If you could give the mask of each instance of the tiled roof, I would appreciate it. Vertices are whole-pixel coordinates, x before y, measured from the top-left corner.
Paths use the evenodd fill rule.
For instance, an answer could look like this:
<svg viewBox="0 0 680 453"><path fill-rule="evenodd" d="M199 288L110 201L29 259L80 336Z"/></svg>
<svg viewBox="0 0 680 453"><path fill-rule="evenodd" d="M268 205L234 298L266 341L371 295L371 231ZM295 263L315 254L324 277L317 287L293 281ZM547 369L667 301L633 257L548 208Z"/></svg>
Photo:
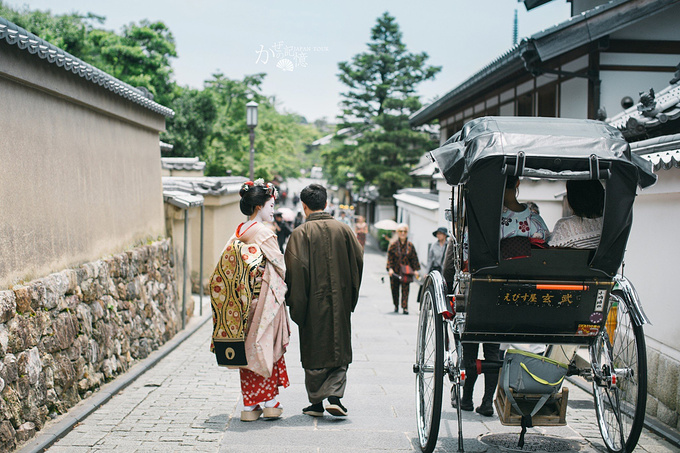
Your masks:
<svg viewBox="0 0 680 453"><path fill-rule="evenodd" d="M680 167L680 148L679 150L671 151L660 153L656 153L652 155L644 156L646 159L652 162L654 170L657 171L662 169L667 170Z"/></svg>
<svg viewBox="0 0 680 453"><path fill-rule="evenodd" d="M203 171L207 163L200 161L198 157L191 158L161 158L162 169L173 170L188 170Z"/></svg>
<svg viewBox="0 0 680 453"><path fill-rule="evenodd" d="M238 193L243 183L249 180L248 178L239 176L215 177L162 177L163 191L178 191L196 195L222 195L230 193Z"/></svg>
<svg viewBox="0 0 680 453"><path fill-rule="evenodd" d="M680 134L674 134L631 143L631 150L649 161L653 164L654 171L662 170L669 170L673 168L680 168Z"/></svg>
<svg viewBox="0 0 680 453"><path fill-rule="evenodd" d="M160 146L161 152L169 152L173 150L174 146L171 144L161 141L160 142Z"/></svg>
<svg viewBox="0 0 680 453"><path fill-rule="evenodd" d="M171 109L161 105L146 97L142 91L127 84L117 79L105 72L75 57L0 16L0 41L5 40L9 45L13 45L34 55L69 72L71 72L128 100L167 117L173 117L175 113Z"/></svg>
<svg viewBox="0 0 680 453"><path fill-rule="evenodd" d="M620 130L627 139L643 137L657 128L669 122L680 119L680 83L675 83L665 88L654 96L655 105L650 109L645 109L640 101L630 108L608 120L609 124Z"/></svg>
<svg viewBox="0 0 680 453"><path fill-rule="evenodd" d="M188 208L200 206L204 204L204 197L200 195L194 195L179 191L165 190L164 189L163 194L164 200L165 202L182 209L188 209Z"/></svg>
<svg viewBox="0 0 680 453"><path fill-rule="evenodd" d="M470 99L520 70L540 70L540 63L579 47L660 12L678 2L678 0L612 0L537 33L517 44L461 84L432 103L415 112L409 119L411 126L417 126L430 122L457 104Z"/></svg>

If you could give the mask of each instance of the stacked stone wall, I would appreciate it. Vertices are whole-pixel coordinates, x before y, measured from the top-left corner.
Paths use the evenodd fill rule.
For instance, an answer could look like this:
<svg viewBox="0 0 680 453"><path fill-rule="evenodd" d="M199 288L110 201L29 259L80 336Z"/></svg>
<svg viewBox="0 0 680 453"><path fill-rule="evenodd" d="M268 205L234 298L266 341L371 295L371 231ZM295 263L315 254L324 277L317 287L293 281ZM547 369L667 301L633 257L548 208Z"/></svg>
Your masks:
<svg viewBox="0 0 680 453"><path fill-rule="evenodd" d="M680 432L680 362L658 351L647 348L648 384L647 414L655 417L662 422L674 429Z"/></svg>
<svg viewBox="0 0 680 453"><path fill-rule="evenodd" d="M79 401L89 396L103 384L125 371L137 360L144 358L175 335L178 329L177 290L174 274L174 262L170 240L162 240L99 261L87 263L75 269L69 269L0 292L0 451L11 451L20 443L30 439L48 420L66 412Z"/></svg>

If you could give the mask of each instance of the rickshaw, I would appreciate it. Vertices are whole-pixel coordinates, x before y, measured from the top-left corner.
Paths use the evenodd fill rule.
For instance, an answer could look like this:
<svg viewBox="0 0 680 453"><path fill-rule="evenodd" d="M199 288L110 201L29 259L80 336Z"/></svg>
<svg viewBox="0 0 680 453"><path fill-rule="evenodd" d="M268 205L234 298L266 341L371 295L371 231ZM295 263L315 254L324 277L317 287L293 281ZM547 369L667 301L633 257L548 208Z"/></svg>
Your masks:
<svg viewBox="0 0 680 453"><path fill-rule="evenodd" d="M432 452L437 442L441 416L444 376L451 381L451 400L457 415L459 452L464 450L461 408L461 389L465 375L462 357L462 342L527 343L587 347L591 360L570 360L567 375L581 376L592 383L597 421L606 447L612 452L631 452L636 445L644 422L647 388L647 368L643 325L648 322L633 285L619 272L632 224L632 209L637 187L646 188L657 181L648 162L634 154L618 130L600 121L526 117L485 117L470 121L443 145L429 154L452 189L451 206L446 218L451 221L451 241L443 274L435 271L427 277L421 297L415 365L417 431L422 452ZM501 259L500 223L505 182L508 175L539 180L597 179L605 186L604 216L600 241L596 249L531 248L530 256L509 260ZM495 366L497 371L501 365L478 360L478 371Z"/></svg>

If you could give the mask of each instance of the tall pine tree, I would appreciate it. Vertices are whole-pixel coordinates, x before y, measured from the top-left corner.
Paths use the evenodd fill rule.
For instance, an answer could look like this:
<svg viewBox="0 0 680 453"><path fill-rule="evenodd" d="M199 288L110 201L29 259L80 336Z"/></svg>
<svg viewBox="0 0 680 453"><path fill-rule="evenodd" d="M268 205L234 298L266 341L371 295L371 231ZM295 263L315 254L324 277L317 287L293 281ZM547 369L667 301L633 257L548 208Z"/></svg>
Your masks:
<svg viewBox="0 0 680 453"><path fill-rule="evenodd" d="M381 195L386 198L413 182L408 173L422 154L435 145L428 134L410 129L408 117L422 106L416 91L418 83L435 78L441 67L427 65L428 55L424 52L416 54L409 52L402 40L402 34L394 17L385 11L372 29L367 51L354 56L351 62L339 62L339 79L349 89L342 93L342 127L348 127L358 134L357 143L342 144L341 148L327 154L331 167L338 161L339 167L346 168L348 162L352 162L354 167L352 172L358 175L360 181L378 186ZM336 182L342 182L343 174L335 174Z"/></svg>

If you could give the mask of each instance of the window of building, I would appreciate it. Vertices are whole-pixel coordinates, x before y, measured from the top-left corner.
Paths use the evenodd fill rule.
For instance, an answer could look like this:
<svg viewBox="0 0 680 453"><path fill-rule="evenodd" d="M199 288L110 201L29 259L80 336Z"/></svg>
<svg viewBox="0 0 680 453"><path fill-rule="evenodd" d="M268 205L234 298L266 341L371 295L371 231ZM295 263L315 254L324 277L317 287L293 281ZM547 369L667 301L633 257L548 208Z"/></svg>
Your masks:
<svg viewBox="0 0 680 453"><path fill-rule="evenodd" d="M538 116L545 117L557 117L556 101L557 97L556 92L556 84L551 84L542 87L537 91L538 99Z"/></svg>
<svg viewBox="0 0 680 453"><path fill-rule="evenodd" d="M517 101L517 116L533 116L533 93L528 93L518 96Z"/></svg>

